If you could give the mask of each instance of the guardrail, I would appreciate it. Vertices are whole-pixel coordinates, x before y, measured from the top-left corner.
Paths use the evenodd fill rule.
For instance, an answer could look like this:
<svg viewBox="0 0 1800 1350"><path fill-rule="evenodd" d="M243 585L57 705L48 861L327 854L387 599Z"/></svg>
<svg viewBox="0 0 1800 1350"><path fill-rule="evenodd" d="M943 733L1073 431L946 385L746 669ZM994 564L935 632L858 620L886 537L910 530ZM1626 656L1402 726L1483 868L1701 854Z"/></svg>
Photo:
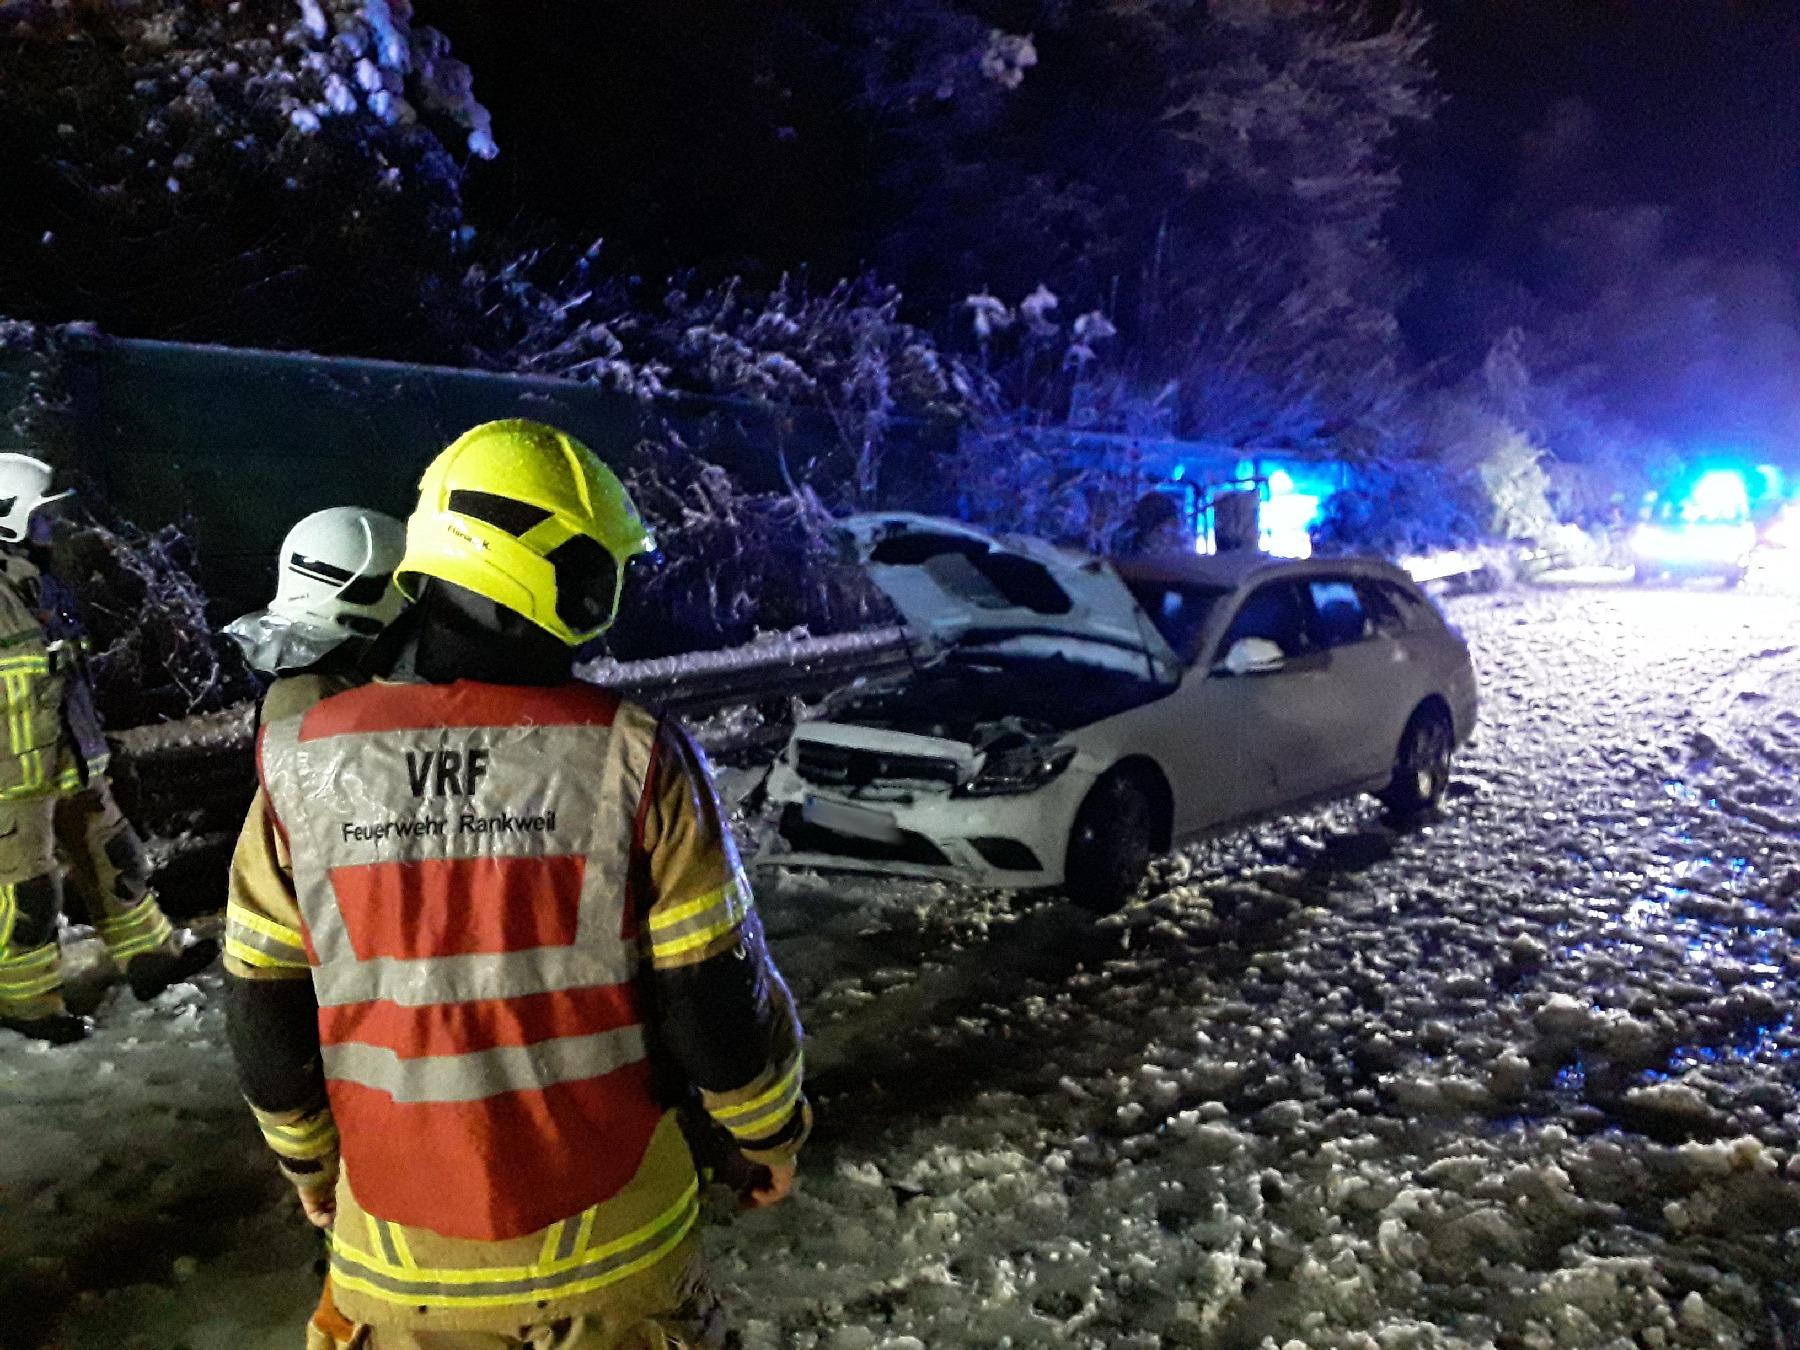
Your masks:
<svg viewBox="0 0 1800 1350"><path fill-rule="evenodd" d="M1398 564L1422 586L1442 587L1449 592L1503 585L1508 577L1533 582L1546 573L1569 565L1570 558L1567 549L1556 547L1490 547L1449 551L1400 559Z"/></svg>
<svg viewBox="0 0 1800 1350"><path fill-rule="evenodd" d="M220 713L115 734L114 782L123 808L151 842L156 886L171 914L179 918L222 908L230 853L256 783L252 749L254 710L247 704ZM816 699L855 681L902 674L911 667L911 644L904 629L887 628L823 638L780 637L732 650L626 663L600 662L581 668L581 677L696 722L737 707L758 709L748 724L702 729L701 739L711 753L727 759L784 741L796 700Z"/></svg>

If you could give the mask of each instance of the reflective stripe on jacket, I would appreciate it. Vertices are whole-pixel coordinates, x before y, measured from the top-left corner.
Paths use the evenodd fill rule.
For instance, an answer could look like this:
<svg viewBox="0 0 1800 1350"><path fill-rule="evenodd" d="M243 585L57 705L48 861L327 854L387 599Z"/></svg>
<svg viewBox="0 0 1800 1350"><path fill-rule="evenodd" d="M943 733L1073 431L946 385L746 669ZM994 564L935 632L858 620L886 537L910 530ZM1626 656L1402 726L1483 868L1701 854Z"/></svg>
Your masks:
<svg viewBox="0 0 1800 1350"><path fill-rule="evenodd" d="M0 553L0 703L5 713L5 729L0 741L0 800L14 800L78 792L85 782L81 762L66 730L63 705L70 690L68 668L59 656L70 649L59 646L54 652L34 606L41 575L28 559L15 552ZM102 738L93 771L105 771L105 752Z"/></svg>
<svg viewBox="0 0 1800 1350"><path fill-rule="evenodd" d="M657 730L650 715L602 691L575 685L544 689L463 684L374 685L335 696L302 715L268 725L260 749L262 777L288 843L315 993L329 1102L341 1136L344 1177L362 1208L379 1220L463 1239L498 1242L533 1233L617 1196L638 1171L664 1113L654 1097L636 980L638 948L631 862ZM679 1239L693 1223L688 1167L642 1240L649 1251Z"/></svg>

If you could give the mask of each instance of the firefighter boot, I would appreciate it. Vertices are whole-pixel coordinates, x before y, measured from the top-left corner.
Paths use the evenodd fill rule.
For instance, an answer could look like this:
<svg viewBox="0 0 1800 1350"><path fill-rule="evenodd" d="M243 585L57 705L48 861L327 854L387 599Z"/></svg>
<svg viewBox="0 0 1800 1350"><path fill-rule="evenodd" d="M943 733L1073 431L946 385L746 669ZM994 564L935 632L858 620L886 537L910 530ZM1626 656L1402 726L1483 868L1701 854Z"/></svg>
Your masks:
<svg viewBox="0 0 1800 1350"><path fill-rule="evenodd" d="M60 1013L36 1018L0 1017L0 1028L8 1029L28 1038L54 1045L70 1044L83 1040L90 1034L91 1026L89 1019L65 1013Z"/></svg>
<svg viewBox="0 0 1800 1350"><path fill-rule="evenodd" d="M150 1001L174 984L187 980L213 963L220 951L220 943L211 939L199 939L177 951L159 950L142 954L129 961L126 970L126 976L133 993L139 1001Z"/></svg>

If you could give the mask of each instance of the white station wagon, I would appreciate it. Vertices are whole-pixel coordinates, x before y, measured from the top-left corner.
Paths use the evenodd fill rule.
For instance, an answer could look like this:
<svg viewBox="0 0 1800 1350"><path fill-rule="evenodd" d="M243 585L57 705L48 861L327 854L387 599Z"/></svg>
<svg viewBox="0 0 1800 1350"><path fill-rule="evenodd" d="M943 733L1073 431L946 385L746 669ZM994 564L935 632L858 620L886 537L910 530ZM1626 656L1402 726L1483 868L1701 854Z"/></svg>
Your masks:
<svg viewBox="0 0 1800 1350"><path fill-rule="evenodd" d="M799 724L767 784L780 818L758 864L872 871L1008 888L1063 887L1075 902L1106 912L1131 897L1154 854L1211 832L1333 798L1372 791L1400 816L1429 812L1447 788L1451 754L1475 726L1478 691L1466 643L1404 572L1383 561L1347 558L1294 561L1249 554L1110 562L1019 537L996 538L955 522L908 514L859 515L843 523L872 579L890 596L920 641L921 667L904 681L846 691L818 719Z"/></svg>

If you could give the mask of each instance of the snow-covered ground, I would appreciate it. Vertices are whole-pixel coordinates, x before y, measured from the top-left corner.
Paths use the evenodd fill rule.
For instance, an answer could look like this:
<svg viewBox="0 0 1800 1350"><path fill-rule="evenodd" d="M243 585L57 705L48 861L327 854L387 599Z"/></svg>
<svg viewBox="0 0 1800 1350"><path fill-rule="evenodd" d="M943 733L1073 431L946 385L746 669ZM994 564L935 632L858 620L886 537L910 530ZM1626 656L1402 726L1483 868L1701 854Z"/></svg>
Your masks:
<svg viewBox="0 0 1800 1350"><path fill-rule="evenodd" d="M808 1063L820 1121L799 1196L779 1210L731 1220L710 1237L737 1326L749 1348L981 1346L1372 1348L1800 1346L1800 907L1800 601L1721 591L1569 589L1456 601L1485 679L1485 721L1438 823L1397 836L1365 802L1232 837L1165 862L1147 899L1102 924L1055 903L925 886L804 876L762 883L759 901L813 1037ZM285 1197L232 1090L214 978L142 1010L113 994L95 1042L59 1052L0 1047L0 1345L248 1350L294 1346L316 1289L317 1245Z"/></svg>

